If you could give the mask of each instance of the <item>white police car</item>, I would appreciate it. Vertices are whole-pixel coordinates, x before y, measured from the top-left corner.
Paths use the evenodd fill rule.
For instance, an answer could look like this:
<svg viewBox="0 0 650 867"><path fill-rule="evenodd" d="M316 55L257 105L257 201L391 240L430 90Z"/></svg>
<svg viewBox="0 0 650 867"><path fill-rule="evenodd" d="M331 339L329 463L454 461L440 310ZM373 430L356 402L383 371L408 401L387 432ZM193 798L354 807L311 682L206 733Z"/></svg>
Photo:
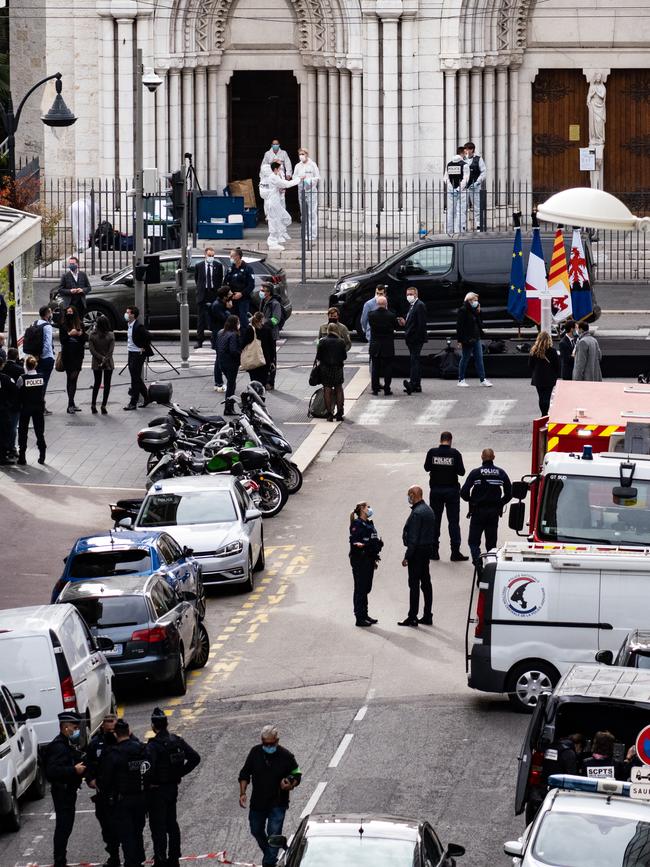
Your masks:
<svg viewBox="0 0 650 867"><path fill-rule="evenodd" d="M629 797L630 784L611 780L596 780L566 775L554 775L548 780L551 788L536 817L519 840L505 843L504 852L512 857L512 863L521 867L648 867L650 863L650 801L634 800Z"/></svg>

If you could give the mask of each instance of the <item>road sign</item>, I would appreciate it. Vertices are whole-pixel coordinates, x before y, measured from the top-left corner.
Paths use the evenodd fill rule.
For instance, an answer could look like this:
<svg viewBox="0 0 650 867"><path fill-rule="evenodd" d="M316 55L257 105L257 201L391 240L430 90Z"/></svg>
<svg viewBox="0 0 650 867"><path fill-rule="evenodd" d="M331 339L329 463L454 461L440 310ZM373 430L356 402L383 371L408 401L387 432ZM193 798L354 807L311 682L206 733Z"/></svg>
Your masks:
<svg viewBox="0 0 650 867"><path fill-rule="evenodd" d="M650 801L650 784L646 783L632 783L630 786L630 790L629 794L630 798L641 800Z"/></svg>
<svg viewBox="0 0 650 867"><path fill-rule="evenodd" d="M631 782L635 783L639 783L650 784L650 767L643 765L645 766L639 767L632 767L631 772Z"/></svg>
<svg viewBox="0 0 650 867"><path fill-rule="evenodd" d="M636 751L639 758L645 765L650 765L650 726L645 726L639 733L636 740Z"/></svg>

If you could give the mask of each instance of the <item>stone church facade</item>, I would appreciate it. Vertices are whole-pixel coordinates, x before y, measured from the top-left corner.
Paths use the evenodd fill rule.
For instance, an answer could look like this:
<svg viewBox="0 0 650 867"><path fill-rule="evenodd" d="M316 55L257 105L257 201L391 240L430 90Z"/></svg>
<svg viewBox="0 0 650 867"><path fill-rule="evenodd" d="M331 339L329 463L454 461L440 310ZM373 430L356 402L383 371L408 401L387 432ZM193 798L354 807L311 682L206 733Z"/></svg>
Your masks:
<svg viewBox="0 0 650 867"><path fill-rule="evenodd" d="M456 146L471 138L488 165L488 183L527 183L546 191L569 185L599 183L614 192L643 197L650 186L637 167L650 150L650 13L628 0L310 0L96 0L32 0L22 13L20 0L12 4L11 37L12 84L15 100L41 75L62 71L65 97L79 118L75 126L54 136L39 123L41 108L51 103L52 91L45 89L41 106L33 96L24 114L18 137L19 153L39 155L47 177L129 178L133 171L134 60L136 47L143 49L145 67L152 67L164 81L155 95L143 93L145 164L165 173L179 166L185 151L192 152L200 182L207 189L220 189L235 178L257 177L257 166L275 136L295 159L297 146L308 146L326 179L348 187L363 181L395 184L439 180ZM579 168L579 149L593 145L597 152L599 172L591 175ZM595 81L602 99L586 104Z"/></svg>

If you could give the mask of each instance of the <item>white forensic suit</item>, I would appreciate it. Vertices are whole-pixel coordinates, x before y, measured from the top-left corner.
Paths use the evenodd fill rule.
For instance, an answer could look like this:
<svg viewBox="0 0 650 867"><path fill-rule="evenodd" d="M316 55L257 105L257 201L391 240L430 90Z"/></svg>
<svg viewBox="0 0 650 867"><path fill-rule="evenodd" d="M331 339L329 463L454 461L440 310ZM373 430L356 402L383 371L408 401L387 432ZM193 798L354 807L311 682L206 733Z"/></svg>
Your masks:
<svg viewBox="0 0 650 867"><path fill-rule="evenodd" d="M466 190L469 178L469 166L461 155L455 155L447 164L444 179L447 191L446 204L446 228L448 234L454 234L466 231L467 207L467 195Z"/></svg>
<svg viewBox="0 0 650 867"><path fill-rule="evenodd" d="M293 177L300 179L298 194L301 216L301 220L306 221L305 236L307 240L312 241L316 239L318 234L318 197L317 193L320 177L318 166L310 157L304 162L300 161L294 166ZM303 198L307 213L303 214Z"/></svg>
<svg viewBox="0 0 650 867"><path fill-rule="evenodd" d="M284 249L283 242L289 240L288 229L292 221L290 216L285 207L284 200L284 191L289 188L295 186L299 183L299 179L285 180L278 174L272 173L264 178L264 184L266 196L264 200L269 233L267 243L269 249ZM262 197L262 182L259 189Z"/></svg>
<svg viewBox="0 0 650 867"><path fill-rule="evenodd" d="M287 152L281 148L276 152L271 148L264 154L260 169L260 171L262 166L266 165L270 166L273 162L277 162L281 163L280 174L282 178L291 178L292 174L292 166L290 158Z"/></svg>

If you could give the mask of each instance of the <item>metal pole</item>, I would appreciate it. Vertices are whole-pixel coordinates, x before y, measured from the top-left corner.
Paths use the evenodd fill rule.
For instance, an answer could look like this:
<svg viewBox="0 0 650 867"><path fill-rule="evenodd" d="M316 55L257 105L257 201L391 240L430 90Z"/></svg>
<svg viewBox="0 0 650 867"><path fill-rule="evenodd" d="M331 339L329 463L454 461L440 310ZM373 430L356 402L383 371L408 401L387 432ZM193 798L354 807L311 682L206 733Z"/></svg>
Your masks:
<svg viewBox="0 0 650 867"><path fill-rule="evenodd" d="M145 292L144 281L138 278L138 273L144 262L144 203L143 180L143 106L142 102L143 54L142 49L137 49L135 85L134 151L135 221L134 256L133 261L135 304L139 310L139 318L142 323L146 320L144 307L145 303Z"/></svg>
<svg viewBox="0 0 650 867"><path fill-rule="evenodd" d="M180 239L181 256L179 281L180 285L179 299L180 303L180 340L181 368L189 368L189 313L187 279L188 220L187 195L187 174L185 164L182 165L181 172L185 194L185 200L181 218Z"/></svg>
<svg viewBox="0 0 650 867"><path fill-rule="evenodd" d="M550 336L551 333L552 321L552 314L551 293L547 288L541 295L541 318L540 329L547 332Z"/></svg>

